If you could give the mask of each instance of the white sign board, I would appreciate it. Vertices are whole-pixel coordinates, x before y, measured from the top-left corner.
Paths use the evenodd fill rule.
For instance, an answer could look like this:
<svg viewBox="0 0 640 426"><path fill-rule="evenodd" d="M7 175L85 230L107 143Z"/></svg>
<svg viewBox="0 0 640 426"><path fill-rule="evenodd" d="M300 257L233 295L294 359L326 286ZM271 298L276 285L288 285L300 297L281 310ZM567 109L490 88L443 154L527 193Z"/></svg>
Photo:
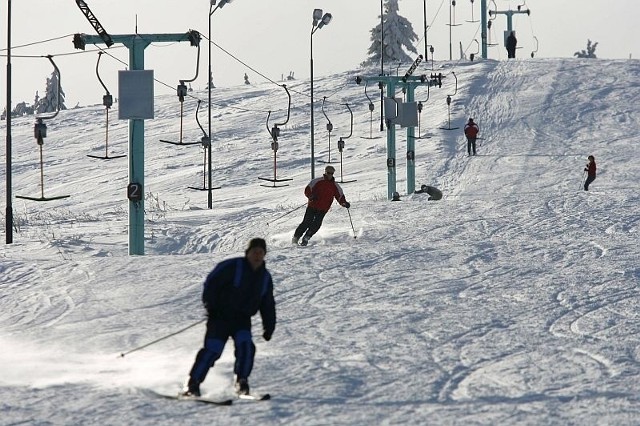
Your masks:
<svg viewBox="0 0 640 426"><path fill-rule="evenodd" d="M154 75L153 70L133 70L131 71L118 71L118 78L119 83L118 90L118 103L119 119L154 119Z"/></svg>

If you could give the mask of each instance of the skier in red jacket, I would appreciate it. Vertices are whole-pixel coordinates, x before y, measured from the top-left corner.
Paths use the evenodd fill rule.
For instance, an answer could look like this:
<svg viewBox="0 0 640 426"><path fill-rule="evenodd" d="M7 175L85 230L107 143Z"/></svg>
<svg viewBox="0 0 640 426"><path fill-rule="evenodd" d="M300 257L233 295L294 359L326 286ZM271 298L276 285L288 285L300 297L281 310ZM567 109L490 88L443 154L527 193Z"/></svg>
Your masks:
<svg viewBox="0 0 640 426"><path fill-rule="evenodd" d="M467 139L467 148L469 156L476 155L476 139L479 132L479 126L474 122L473 118L469 118L468 122L464 128L464 133Z"/></svg>
<svg viewBox="0 0 640 426"><path fill-rule="evenodd" d="M348 209L351 203L347 202L341 187L335 180L333 176L335 168L331 166L326 166L324 176L311 180L306 187L304 193L309 200L302 223L295 230L292 240L292 244L297 244L302 236L301 245L306 246L310 238L318 231L322 224L324 217L331 207L334 197L340 205Z"/></svg>
<svg viewBox="0 0 640 426"><path fill-rule="evenodd" d="M595 159L593 155L589 155L588 158L588 163L585 167L584 171L588 172L587 173L587 178L585 181L584 186L584 190L587 191L589 186L596 178L596 166Z"/></svg>

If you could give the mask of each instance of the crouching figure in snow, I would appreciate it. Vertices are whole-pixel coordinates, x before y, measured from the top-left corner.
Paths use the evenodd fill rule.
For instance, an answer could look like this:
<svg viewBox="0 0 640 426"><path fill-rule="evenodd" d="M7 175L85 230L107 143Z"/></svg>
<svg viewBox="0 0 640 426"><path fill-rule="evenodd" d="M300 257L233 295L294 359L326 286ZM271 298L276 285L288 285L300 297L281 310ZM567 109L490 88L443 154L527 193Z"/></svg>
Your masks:
<svg viewBox="0 0 640 426"><path fill-rule="evenodd" d="M425 193L427 193L429 196L428 200L438 200L442 199L443 194L440 190L434 187L426 185L422 185L420 190L415 191L416 194Z"/></svg>

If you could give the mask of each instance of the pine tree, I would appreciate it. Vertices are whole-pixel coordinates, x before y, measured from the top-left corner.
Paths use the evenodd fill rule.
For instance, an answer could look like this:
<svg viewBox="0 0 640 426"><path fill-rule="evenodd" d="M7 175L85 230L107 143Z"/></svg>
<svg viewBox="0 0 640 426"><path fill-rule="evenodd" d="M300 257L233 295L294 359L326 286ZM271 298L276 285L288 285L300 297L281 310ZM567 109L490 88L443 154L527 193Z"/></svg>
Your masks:
<svg viewBox="0 0 640 426"><path fill-rule="evenodd" d="M399 9L398 0L385 0L385 12L383 17L384 31L384 59L385 63L395 62L410 63L414 61L404 50L417 54L418 52L414 45L418 38L416 34L413 30L412 24L405 18L399 15ZM378 64L381 62L381 47L380 43L381 39L382 26L379 22L371 31L371 38L372 43L368 51L369 58L361 64L364 66Z"/></svg>
<svg viewBox="0 0 640 426"><path fill-rule="evenodd" d="M37 99L36 103L33 105L37 114L57 111L57 109L63 110L67 109L64 103L65 94L61 87L58 94L59 78L58 74L54 71L51 76L51 78L47 78L46 87L46 93L44 98Z"/></svg>
<svg viewBox="0 0 640 426"><path fill-rule="evenodd" d="M591 40L588 39L587 45L587 49L580 52L575 52L574 55L578 58L597 58L595 54L595 50L598 44L598 42L596 42L592 44Z"/></svg>

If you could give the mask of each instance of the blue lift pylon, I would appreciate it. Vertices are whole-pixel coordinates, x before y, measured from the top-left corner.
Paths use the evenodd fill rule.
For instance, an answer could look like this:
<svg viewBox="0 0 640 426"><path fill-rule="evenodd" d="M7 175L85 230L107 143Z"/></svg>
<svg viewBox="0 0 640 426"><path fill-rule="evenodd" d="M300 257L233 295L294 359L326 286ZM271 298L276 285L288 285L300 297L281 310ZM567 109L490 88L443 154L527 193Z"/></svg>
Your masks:
<svg viewBox="0 0 640 426"><path fill-rule="evenodd" d="M144 255L144 119L129 119L129 184L127 194L129 201L129 255ZM74 34L74 47L84 50L86 44L110 44L119 43L125 45L129 51L129 70L134 71L144 70L144 50L153 42L176 42L189 41L194 46L198 45L200 37L197 31L191 30L185 33L171 34L147 34L109 35L105 33L97 36L82 34Z"/></svg>

